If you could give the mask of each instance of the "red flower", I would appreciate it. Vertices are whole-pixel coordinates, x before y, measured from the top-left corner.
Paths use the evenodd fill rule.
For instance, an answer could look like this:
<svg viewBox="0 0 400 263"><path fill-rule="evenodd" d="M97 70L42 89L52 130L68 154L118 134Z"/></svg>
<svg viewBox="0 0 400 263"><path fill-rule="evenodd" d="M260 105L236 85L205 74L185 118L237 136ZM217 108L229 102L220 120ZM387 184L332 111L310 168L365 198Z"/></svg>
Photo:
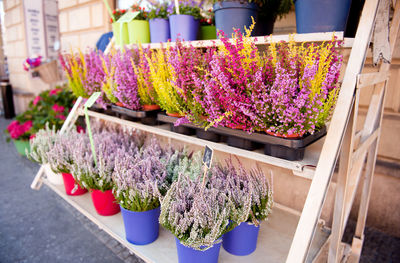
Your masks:
<svg viewBox="0 0 400 263"><path fill-rule="evenodd" d="M57 118L62 120L66 120L66 117L65 116L60 114L61 115L54 116Z"/></svg>
<svg viewBox="0 0 400 263"><path fill-rule="evenodd" d="M13 121L8 125L7 130L10 134L19 124L18 121L15 120Z"/></svg>
<svg viewBox="0 0 400 263"><path fill-rule="evenodd" d="M117 11L115 10L114 9L112 13L115 15Z"/></svg>
<svg viewBox="0 0 400 263"><path fill-rule="evenodd" d="M30 130L30 129L33 125L33 122L30 120L21 125L24 127L24 131L26 132Z"/></svg>
<svg viewBox="0 0 400 263"><path fill-rule="evenodd" d="M29 140L33 140L36 136L36 134L32 134L29 139Z"/></svg>
<svg viewBox="0 0 400 263"><path fill-rule="evenodd" d="M110 23L113 23L113 19L111 17L110 19Z"/></svg>
<svg viewBox="0 0 400 263"><path fill-rule="evenodd" d="M50 96L55 95L62 90L60 89L54 89L50 91L49 94Z"/></svg>
<svg viewBox="0 0 400 263"><path fill-rule="evenodd" d="M57 113L62 112L66 109L64 107L57 104L54 104L52 107L52 109Z"/></svg>
<svg viewBox="0 0 400 263"><path fill-rule="evenodd" d="M33 101L33 105L37 105L37 104L41 99L41 98L38 94L38 97L37 95Z"/></svg>
<svg viewBox="0 0 400 263"><path fill-rule="evenodd" d="M80 133L85 133L85 129L81 126L77 125L76 128L77 132Z"/></svg>

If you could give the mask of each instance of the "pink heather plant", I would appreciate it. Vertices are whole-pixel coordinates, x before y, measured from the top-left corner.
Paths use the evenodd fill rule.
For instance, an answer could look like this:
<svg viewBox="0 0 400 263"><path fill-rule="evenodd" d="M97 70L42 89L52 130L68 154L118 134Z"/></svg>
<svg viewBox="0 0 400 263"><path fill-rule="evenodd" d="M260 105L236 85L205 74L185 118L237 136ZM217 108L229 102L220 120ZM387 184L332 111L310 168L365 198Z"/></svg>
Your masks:
<svg viewBox="0 0 400 263"><path fill-rule="evenodd" d="M134 70L132 66L131 60L133 56L133 50L125 50L123 51L118 51L114 54L112 58L115 69L114 76L114 81L116 85L113 95L122 103L124 107L134 110L138 110L141 108L139 96L138 91L138 87L137 78Z"/></svg>
<svg viewBox="0 0 400 263"><path fill-rule="evenodd" d="M175 125L181 124L189 120L191 122L202 126L206 126L205 110L201 104L204 96L204 92L200 85L196 85L196 80L203 77L205 68L207 68L215 51L215 48L210 48L203 52L203 50L196 48L190 45L183 45L181 41L178 39L175 46L168 47L168 62L170 66L171 75L173 84L177 93L181 98L181 108L186 117L180 119Z"/></svg>

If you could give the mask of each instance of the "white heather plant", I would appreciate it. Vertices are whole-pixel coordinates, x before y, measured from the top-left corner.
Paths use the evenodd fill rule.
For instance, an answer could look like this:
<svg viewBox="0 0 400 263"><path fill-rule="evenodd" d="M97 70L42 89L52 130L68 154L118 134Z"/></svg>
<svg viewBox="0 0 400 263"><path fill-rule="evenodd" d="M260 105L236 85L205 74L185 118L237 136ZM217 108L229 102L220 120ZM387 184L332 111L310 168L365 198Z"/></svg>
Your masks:
<svg viewBox="0 0 400 263"><path fill-rule="evenodd" d="M163 150L160 145L157 139L153 137L145 143L142 148L134 153L123 150L118 151L117 157L115 163L115 169L113 175L114 186L113 187L113 192L120 205L124 208L131 211L140 212L151 210L160 206L160 199L163 193L165 193L169 186L166 180L167 176L167 171L166 167L172 152Z"/></svg>
<svg viewBox="0 0 400 263"><path fill-rule="evenodd" d="M56 139L55 137L54 143L47 153L48 162L52 170L57 173L71 173L71 166L74 161L72 154L73 149L79 146L81 139L84 135L79 133L74 129L69 132L65 133L62 135L57 134Z"/></svg>
<svg viewBox="0 0 400 263"><path fill-rule="evenodd" d="M137 146L134 139L133 140L134 135L130 135L122 132L123 131L114 131L112 132L104 130L99 133L93 134L93 138L97 157L97 165L96 167L92 153L89 139L87 135L81 137L78 144L72 151L72 154L74 162L71 166L71 172L77 182L83 187L87 189L92 189L104 191L112 189L113 184L112 179L112 175L115 165L115 159L119 150L130 149L134 150Z"/></svg>
<svg viewBox="0 0 400 263"><path fill-rule="evenodd" d="M183 245L198 250L206 250L221 240L219 239L227 230L232 203L226 194L218 189L207 186L202 184L202 172L196 174L192 174L192 179L187 175L191 173L181 173L177 181L173 182L165 197L161 201L161 213L159 219L160 224L175 235Z"/></svg>
<svg viewBox="0 0 400 263"><path fill-rule="evenodd" d="M55 127L54 125L52 129L50 129L47 124L44 129L39 130L34 138L30 139L30 152L27 151L27 157L31 160L37 162L41 164L45 164L48 163L48 159L47 154L51 148L52 148L57 137L58 136L56 130L55 132Z"/></svg>
<svg viewBox="0 0 400 263"><path fill-rule="evenodd" d="M273 203L273 194L267 179L266 177L260 169L254 169L248 172L239 161L239 168L235 168L231 159L225 161L225 165L221 165L215 168L214 169L209 181L213 188L217 188L226 193L233 203L233 208L230 217L231 222L230 229L243 222L251 223L258 226L261 221L267 218L271 210Z"/></svg>

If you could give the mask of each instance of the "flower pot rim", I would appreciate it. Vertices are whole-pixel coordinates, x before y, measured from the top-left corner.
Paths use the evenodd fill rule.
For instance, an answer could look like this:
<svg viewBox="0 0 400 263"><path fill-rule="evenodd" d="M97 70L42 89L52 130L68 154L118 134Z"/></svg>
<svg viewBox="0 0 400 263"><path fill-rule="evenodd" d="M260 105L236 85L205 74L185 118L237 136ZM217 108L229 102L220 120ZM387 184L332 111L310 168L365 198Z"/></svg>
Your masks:
<svg viewBox="0 0 400 263"><path fill-rule="evenodd" d="M222 245L223 238L222 236L220 237L216 240L215 240L213 245L206 248L208 249L204 250L202 251L206 251L212 248L216 245ZM182 244L180 239L175 236L174 235L175 240L180 243L180 245L184 246L184 247L192 249L197 251L201 251L199 250L198 250L192 247L187 246ZM201 249L204 249L205 246L201 246Z"/></svg>
<svg viewBox="0 0 400 263"><path fill-rule="evenodd" d="M245 2L231 1L219 1L213 4L213 11L214 13L220 10L225 9L237 8L238 9L251 9L258 10L258 5L255 3L254 2L250 3L246 1Z"/></svg>
<svg viewBox="0 0 400 263"><path fill-rule="evenodd" d="M151 212L157 210L158 210L162 207L160 206L156 207L156 208L144 211L133 211L125 208L120 204L119 203L121 210L124 210L125 212L132 213L142 213Z"/></svg>

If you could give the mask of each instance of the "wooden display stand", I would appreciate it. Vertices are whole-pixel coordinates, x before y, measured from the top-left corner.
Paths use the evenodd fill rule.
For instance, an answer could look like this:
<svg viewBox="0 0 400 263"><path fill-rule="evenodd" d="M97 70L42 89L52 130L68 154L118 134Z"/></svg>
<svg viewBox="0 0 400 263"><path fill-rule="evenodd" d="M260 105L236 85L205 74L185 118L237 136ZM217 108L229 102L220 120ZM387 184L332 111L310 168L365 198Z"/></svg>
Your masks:
<svg viewBox="0 0 400 263"><path fill-rule="evenodd" d="M352 48L349 57L336 107L325 139L308 148L303 161L289 161L265 155L255 151L249 151L231 147L221 143L214 143L190 136L173 133L167 129L167 125L149 126L121 119L92 111L87 113L92 117L137 129L172 140L177 140L187 145L210 146L217 152L230 154L287 169L292 170L294 175L312 179L311 185L302 213L277 204L274 208L269 220L263 223L257 251L248 256L242 257L232 256L221 249L220 262L293 262L359 262L363 241L363 233L366 220L379 140L386 87L389 76L389 64L381 64L379 71L375 73L361 74L374 27L379 5L387 4L387 0L366 0L355 39L343 39L343 33L334 33L339 40L344 40L344 48ZM70 197L64 194L62 187L51 185L46 179L42 179L40 171L31 186L36 189L42 181L101 228L147 262L178 262L172 234L161 229L158 240L148 246L135 246L125 240L121 215L106 217L98 216L91 205L89 196ZM331 230L319 224L322 207L326 197L335 166L339 156L340 158L332 226ZM363 177L361 199L356 230L351 247L340 242L344 231L361 177ZM373 92L363 129L357 133L355 126L357 119L360 92L367 86L373 86ZM390 47L393 54L400 23L400 1L393 1L395 10L390 30ZM294 37L295 42L319 42L332 39L332 33L316 33L314 34L299 34ZM73 122L77 114L83 114L82 108L78 108L78 101L66 122L63 132ZM190 43L196 47L205 47L218 44L218 41L194 41ZM271 38L257 38L256 45L269 45ZM289 40L289 36L272 36L272 41ZM159 48L160 44L147 44L151 48ZM315 164L315 169L310 166L304 164ZM111 43L107 49L111 48Z"/></svg>

